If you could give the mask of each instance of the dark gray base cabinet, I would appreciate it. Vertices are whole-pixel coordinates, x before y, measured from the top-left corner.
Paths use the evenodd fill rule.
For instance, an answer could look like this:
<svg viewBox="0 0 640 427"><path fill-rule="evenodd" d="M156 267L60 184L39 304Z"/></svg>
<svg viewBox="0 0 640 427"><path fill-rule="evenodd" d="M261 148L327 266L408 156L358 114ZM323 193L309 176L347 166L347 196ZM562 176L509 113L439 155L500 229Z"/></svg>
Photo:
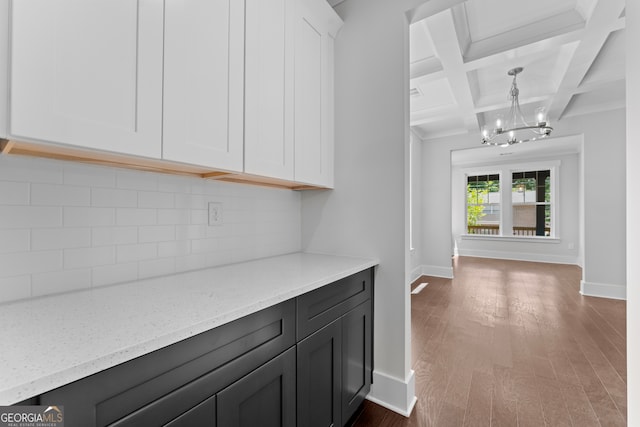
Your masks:
<svg viewBox="0 0 640 427"><path fill-rule="evenodd" d="M65 406L65 427L144 427L157 426L180 427L271 427L344 426L353 415L370 389L372 364L372 329L373 269L369 269L326 286L85 378L33 398L31 404Z"/></svg>
<svg viewBox="0 0 640 427"><path fill-rule="evenodd" d="M343 283L338 283L302 296L298 301L298 333L308 330L300 327L305 315L310 319L316 319L321 315L327 317L324 321L335 320L300 341L297 348L298 426L320 427L343 426L352 418L370 390L372 365L372 335L371 270L346 278ZM354 300L362 303L351 309ZM327 316L327 310L333 310L333 316ZM311 310L300 309L306 306ZM342 303L343 309L337 309Z"/></svg>
<svg viewBox="0 0 640 427"><path fill-rule="evenodd" d="M349 313L306 338L297 345L298 426L315 427L336 427L344 425L356 412L370 390L371 382L371 308L369 303L363 303Z"/></svg>

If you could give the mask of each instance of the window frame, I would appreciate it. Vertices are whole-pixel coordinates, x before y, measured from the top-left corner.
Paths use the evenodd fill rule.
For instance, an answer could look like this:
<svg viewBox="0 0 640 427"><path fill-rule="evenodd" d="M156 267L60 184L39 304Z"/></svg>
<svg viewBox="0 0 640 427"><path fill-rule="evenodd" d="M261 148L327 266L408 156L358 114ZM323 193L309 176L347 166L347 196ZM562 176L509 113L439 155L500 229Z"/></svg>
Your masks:
<svg viewBox="0 0 640 427"><path fill-rule="evenodd" d="M559 200L560 176L559 171L561 164L560 160L538 162L505 164L501 165L489 165L485 167L462 170L464 190L463 192L464 206L462 218L464 233L460 234L463 239L477 239L519 241L529 241L557 243L560 239L560 223L558 219L560 212ZM513 235L513 210L512 191L513 173L539 171L542 170L550 170L550 215L550 236L521 236ZM485 234L469 234L467 218L467 184L469 176L488 175L495 175L499 175L500 185L500 219L499 234L495 235ZM508 228L511 234L504 234Z"/></svg>

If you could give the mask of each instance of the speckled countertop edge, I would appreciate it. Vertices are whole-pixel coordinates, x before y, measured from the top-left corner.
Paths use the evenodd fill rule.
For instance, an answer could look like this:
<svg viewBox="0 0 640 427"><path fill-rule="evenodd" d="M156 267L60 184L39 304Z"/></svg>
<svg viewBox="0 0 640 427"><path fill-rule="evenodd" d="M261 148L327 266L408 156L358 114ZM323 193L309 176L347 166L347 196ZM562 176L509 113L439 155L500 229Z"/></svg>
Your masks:
<svg viewBox="0 0 640 427"><path fill-rule="evenodd" d="M111 286L0 305L0 341L4 350L0 353L0 405L12 404L93 374L302 294L378 264L379 260L304 253L296 253L235 264L188 272Z"/></svg>

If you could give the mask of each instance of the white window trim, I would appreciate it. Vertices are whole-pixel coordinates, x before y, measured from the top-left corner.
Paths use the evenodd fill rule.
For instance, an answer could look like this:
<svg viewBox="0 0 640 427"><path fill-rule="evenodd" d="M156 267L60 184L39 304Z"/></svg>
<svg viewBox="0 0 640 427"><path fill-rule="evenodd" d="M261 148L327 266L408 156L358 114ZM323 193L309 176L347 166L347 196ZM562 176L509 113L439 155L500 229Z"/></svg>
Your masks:
<svg viewBox="0 0 640 427"><path fill-rule="evenodd" d="M500 218L499 235L479 235L463 233L460 237L465 240L478 240L538 242L559 243L561 234L558 221L559 195L559 169L561 165L561 160L498 165L493 165L482 168L462 169L464 206L462 221L464 225L462 229L467 231L467 176L498 174L500 182ZM512 173L550 169L551 185L551 233L550 237L540 236L517 236L507 235L503 233L507 226L512 228L512 200L509 196L508 209L506 201L507 195L511 196ZM504 180L507 175L509 177L508 192L504 191L506 184Z"/></svg>

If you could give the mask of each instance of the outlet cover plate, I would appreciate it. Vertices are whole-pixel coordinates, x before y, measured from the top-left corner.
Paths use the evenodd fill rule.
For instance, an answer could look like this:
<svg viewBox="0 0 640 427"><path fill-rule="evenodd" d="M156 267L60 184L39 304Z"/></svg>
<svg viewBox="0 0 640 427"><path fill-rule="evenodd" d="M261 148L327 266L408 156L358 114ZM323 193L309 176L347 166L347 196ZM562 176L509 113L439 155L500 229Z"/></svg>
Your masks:
<svg viewBox="0 0 640 427"><path fill-rule="evenodd" d="M223 225L223 207L221 202L208 202L208 222L209 226L218 226Z"/></svg>

